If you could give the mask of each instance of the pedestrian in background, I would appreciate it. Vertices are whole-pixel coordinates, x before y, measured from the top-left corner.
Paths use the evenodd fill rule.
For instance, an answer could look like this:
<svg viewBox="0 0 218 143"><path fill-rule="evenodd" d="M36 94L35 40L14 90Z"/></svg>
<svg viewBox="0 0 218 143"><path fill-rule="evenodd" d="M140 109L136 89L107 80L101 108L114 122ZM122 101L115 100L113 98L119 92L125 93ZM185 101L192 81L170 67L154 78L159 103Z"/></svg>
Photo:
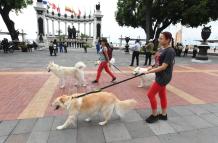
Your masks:
<svg viewBox="0 0 218 143"><path fill-rule="evenodd" d="M184 57L188 55L188 51L189 49L188 45L186 45L184 53L183 57L184 55Z"/></svg>
<svg viewBox="0 0 218 143"><path fill-rule="evenodd" d="M136 65L139 66L139 56L141 47L139 42L141 42L137 39L135 43L135 45L130 49L133 51L132 58L130 66L134 66L134 61L136 57L136 63L137 61Z"/></svg>
<svg viewBox="0 0 218 143"><path fill-rule="evenodd" d="M151 59L154 47L154 44L152 39L150 39L148 44L147 44L145 48L146 50L146 55L145 62L144 66L146 66L148 62L148 65L151 65Z"/></svg>

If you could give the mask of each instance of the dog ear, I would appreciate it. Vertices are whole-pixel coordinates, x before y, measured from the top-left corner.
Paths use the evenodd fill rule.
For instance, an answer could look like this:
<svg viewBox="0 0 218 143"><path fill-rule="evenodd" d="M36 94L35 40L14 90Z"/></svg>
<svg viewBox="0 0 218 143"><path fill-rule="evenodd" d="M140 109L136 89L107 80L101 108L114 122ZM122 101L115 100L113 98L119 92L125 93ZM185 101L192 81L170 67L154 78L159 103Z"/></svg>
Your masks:
<svg viewBox="0 0 218 143"><path fill-rule="evenodd" d="M59 101L63 104L65 103L63 102L65 102L63 98L62 99L61 97Z"/></svg>
<svg viewBox="0 0 218 143"><path fill-rule="evenodd" d="M66 95L62 95L62 96L59 100L63 105L66 101L68 96Z"/></svg>

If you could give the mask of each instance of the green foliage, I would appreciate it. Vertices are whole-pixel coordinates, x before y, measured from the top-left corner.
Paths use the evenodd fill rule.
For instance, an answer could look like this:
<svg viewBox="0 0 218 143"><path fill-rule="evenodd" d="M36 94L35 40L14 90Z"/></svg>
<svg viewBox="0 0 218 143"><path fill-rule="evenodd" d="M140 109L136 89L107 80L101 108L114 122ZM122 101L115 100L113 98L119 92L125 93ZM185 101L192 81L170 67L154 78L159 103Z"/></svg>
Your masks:
<svg viewBox="0 0 218 143"><path fill-rule="evenodd" d="M25 8L29 5L33 3L33 0L0 0L0 5L2 10L5 8L11 10L15 10L17 12L24 8Z"/></svg>
<svg viewBox="0 0 218 143"><path fill-rule="evenodd" d="M130 26L135 28L140 27L144 29L146 33L150 32L149 38L158 37L161 31L162 31L171 24L182 23L182 25L189 27L197 27L203 24L207 24L208 22L213 21L218 19L218 4L217 0L118 0L117 5L116 20L120 26Z"/></svg>
<svg viewBox="0 0 218 143"><path fill-rule="evenodd" d="M5 23L10 34L12 40L17 40L19 39L18 36L19 35L17 31L15 29L14 22L10 19L9 14L11 11L15 11L17 15L23 8L25 8L29 5L33 3L33 1L31 0L0 0L0 13L4 22Z"/></svg>

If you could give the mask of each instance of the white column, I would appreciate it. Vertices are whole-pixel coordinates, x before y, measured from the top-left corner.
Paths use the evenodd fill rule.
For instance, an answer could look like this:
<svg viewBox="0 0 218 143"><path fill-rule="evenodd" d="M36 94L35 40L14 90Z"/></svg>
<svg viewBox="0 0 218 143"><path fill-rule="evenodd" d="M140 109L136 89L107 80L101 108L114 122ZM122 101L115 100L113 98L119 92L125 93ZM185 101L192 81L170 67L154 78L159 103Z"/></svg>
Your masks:
<svg viewBox="0 0 218 143"><path fill-rule="evenodd" d="M97 33L97 29L96 24L97 26L97 22L96 18L94 18L93 27L93 45L95 45L96 39L97 34L96 36Z"/></svg>
<svg viewBox="0 0 218 143"><path fill-rule="evenodd" d="M67 22L65 20L65 35L67 35Z"/></svg>
<svg viewBox="0 0 218 143"><path fill-rule="evenodd" d="M80 22L78 22L78 30L80 34Z"/></svg>
<svg viewBox="0 0 218 143"><path fill-rule="evenodd" d="M52 35L55 36L54 25L54 20L52 20Z"/></svg>
<svg viewBox="0 0 218 143"><path fill-rule="evenodd" d="M49 36L49 19L48 18L46 19L47 23L47 36Z"/></svg>
<svg viewBox="0 0 218 143"><path fill-rule="evenodd" d="M60 32L60 20L58 20L58 34L62 34Z"/></svg>
<svg viewBox="0 0 218 143"><path fill-rule="evenodd" d="M91 21L89 24L89 37L91 37Z"/></svg>
<svg viewBox="0 0 218 143"><path fill-rule="evenodd" d="M84 22L84 33L86 36L86 22Z"/></svg>

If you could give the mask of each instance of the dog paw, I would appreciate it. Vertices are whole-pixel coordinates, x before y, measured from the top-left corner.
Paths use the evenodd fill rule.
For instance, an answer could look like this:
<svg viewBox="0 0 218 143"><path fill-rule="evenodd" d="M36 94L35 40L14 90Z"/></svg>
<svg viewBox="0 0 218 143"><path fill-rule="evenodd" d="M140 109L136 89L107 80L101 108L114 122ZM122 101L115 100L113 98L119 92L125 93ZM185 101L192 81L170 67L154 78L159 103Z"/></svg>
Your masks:
<svg viewBox="0 0 218 143"><path fill-rule="evenodd" d="M61 130L65 128L62 126L57 126L56 129L59 130Z"/></svg>
<svg viewBox="0 0 218 143"><path fill-rule="evenodd" d="M85 119L86 122L90 122L91 120L92 119L89 118Z"/></svg>
<svg viewBox="0 0 218 143"><path fill-rule="evenodd" d="M60 89L62 89L66 86L62 85L64 86L60 86Z"/></svg>
<svg viewBox="0 0 218 143"><path fill-rule="evenodd" d="M107 122L103 121L105 122L99 122L98 124L101 126L105 125Z"/></svg>
<svg viewBox="0 0 218 143"><path fill-rule="evenodd" d="M143 85L139 85L138 88L143 88Z"/></svg>

